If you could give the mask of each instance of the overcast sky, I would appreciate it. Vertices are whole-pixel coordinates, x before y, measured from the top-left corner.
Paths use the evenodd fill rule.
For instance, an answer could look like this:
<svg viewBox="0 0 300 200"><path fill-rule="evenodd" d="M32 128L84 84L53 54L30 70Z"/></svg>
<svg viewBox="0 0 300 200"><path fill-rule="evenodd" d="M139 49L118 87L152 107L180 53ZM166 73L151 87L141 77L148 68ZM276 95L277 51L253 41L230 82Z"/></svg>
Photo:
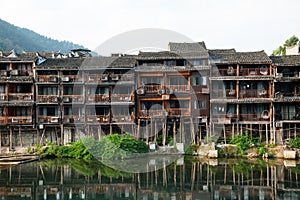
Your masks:
<svg viewBox="0 0 300 200"><path fill-rule="evenodd" d="M249 51L264 50L269 54L280 45L288 38L293 35L300 37L300 18L299 16L300 0L84 0L53 0L49 1L31 0L22 0L6 1L2 0L0 8L0 18L18 26L30 29L40 34L59 40L67 40L84 46L92 50L107 40L114 36L124 32L142 28L157 28L166 29L178 32L190 38L194 41L205 41L207 47L211 49L218 48L235 48L239 51Z"/></svg>

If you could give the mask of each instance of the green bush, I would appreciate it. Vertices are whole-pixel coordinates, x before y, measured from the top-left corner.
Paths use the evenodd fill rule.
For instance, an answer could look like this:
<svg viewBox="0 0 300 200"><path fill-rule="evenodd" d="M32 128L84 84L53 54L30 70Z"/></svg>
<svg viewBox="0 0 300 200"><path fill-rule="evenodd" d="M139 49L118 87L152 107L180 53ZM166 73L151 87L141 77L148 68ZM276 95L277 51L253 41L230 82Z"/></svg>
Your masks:
<svg viewBox="0 0 300 200"><path fill-rule="evenodd" d="M252 142L246 131L245 134L246 135L235 135L232 139L231 137L230 144L233 144L237 146L238 153L241 154L245 154L245 150L249 149L251 146Z"/></svg>
<svg viewBox="0 0 300 200"><path fill-rule="evenodd" d="M300 137L296 137L296 138L290 140L289 145L291 148L298 148L299 150L300 146Z"/></svg>

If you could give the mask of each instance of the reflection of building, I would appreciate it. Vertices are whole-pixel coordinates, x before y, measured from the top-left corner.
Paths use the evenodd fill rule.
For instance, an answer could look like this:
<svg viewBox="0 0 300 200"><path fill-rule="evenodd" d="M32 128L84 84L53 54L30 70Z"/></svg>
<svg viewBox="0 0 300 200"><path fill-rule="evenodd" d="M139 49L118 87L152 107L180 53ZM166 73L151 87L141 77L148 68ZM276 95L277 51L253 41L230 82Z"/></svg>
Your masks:
<svg viewBox="0 0 300 200"><path fill-rule="evenodd" d="M109 57L90 57L88 51L80 50L67 58L59 53L24 53L19 55L14 52L1 53L0 62L0 145L12 148L16 146L27 146L37 143L45 143L49 141L62 144L77 140L83 132L96 138L100 138L102 134L130 132L137 137L145 138L146 142L156 142L162 145L174 143L191 142L199 143L206 137L217 135L220 142L226 142L237 133L244 134L246 130L250 137L258 137L261 141L281 143L299 134L300 111L297 105L300 92L300 85L299 78L300 66L299 55L287 56L276 56L268 57L263 51L253 52L237 52L233 49L207 49L204 43L169 43L169 51L151 52L139 52L137 56L113 54Z"/></svg>
<svg viewBox="0 0 300 200"><path fill-rule="evenodd" d="M29 199L155 199L159 200L164 199L176 199L180 200L193 199L282 199L298 199L300 194L299 186L297 177L299 176L298 167L285 167L282 162L277 165L272 165L262 162L258 164L240 160L235 163L228 163L224 161L218 165L211 165L197 161L191 161L179 162L159 168L151 161L144 167L157 169L146 173L135 173L133 174L117 171L103 165L91 165L84 162L71 160L61 163L54 160L45 162L35 162L24 164L1 171L0 176L0 199L24 199L25 197ZM163 161L158 158L157 162Z"/></svg>

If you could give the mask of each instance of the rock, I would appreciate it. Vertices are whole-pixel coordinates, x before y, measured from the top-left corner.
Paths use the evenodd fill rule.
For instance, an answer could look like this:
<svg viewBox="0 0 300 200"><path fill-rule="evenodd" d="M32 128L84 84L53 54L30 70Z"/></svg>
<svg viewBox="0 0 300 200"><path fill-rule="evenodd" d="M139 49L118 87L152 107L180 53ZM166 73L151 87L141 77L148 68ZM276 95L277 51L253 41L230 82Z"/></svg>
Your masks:
<svg viewBox="0 0 300 200"><path fill-rule="evenodd" d="M284 154L284 159L296 159L296 151L286 150L285 150L283 154Z"/></svg>
<svg viewBox="0 0 300 200"><path fill-rule="evenodd" d="M218 158L218 150L209 150L208 157L211 158Z"/></svg>

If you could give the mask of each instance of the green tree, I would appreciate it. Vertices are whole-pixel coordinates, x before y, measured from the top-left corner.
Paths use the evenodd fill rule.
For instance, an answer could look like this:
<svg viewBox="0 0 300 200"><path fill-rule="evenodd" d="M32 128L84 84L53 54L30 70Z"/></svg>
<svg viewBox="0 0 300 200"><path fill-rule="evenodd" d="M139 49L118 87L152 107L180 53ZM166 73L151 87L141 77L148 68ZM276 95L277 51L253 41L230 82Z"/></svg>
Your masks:
<svg viewBox="0 0 300 200"><path fill-rule="evenodd" d="M299 38L294 35L293 36L286 40L284 44L283 45L278 47L277 49L273 51L272 55L286 55L286 47L294 46L295 45L299 43Z"/></svg>

